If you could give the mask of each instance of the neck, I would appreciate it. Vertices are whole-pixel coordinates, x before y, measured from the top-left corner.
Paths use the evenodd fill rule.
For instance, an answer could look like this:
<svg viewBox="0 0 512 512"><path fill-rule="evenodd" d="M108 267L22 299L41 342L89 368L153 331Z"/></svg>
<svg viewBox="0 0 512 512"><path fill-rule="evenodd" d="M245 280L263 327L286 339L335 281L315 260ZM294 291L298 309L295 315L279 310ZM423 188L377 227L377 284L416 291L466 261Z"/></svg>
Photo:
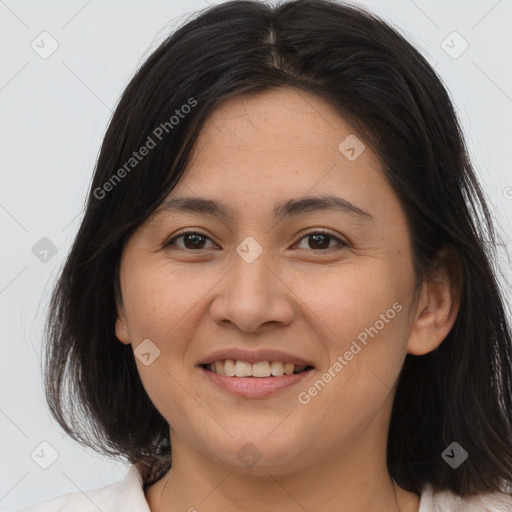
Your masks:
<svg viewBox="0 0 512 512"><path fill-rule="evenodd" d="M332 450L313 461L302 460L287 468L279 466L241 470L223 464L195 450L182 439L173 435L173 466L166 476L149 488L146 496L151 512L216 511L232 509L233 505L241 512L272 512L278 509L282 512L295 512L300 509L318 512L365 512L369 510L378 510L382 512L419 512L419 495L399 488L386 470L385 449L363 437L348 450Z"/></svg>

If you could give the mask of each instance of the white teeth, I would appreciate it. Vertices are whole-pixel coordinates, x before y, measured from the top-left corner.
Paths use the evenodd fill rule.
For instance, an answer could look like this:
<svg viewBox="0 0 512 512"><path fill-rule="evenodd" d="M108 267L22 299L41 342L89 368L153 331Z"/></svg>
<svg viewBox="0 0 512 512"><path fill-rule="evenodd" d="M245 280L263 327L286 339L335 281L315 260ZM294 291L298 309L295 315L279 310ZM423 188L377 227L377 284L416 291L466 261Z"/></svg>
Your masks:
<svg viewBox="0 0 512 512"><path fill-rule="evenodd" d="M273 361L270 366L271 368L271 372L273 376L283 376L284 372L283 363L279 361Z"/></svg>
<svg viewBox="0 0 512 512"><path fill-rule="evenodd" d="M270 377L271 373L270 369L270 365L268 361L261 361L263 362L258 362L253 364L252 367L252 376L255 377Z"/></svg>
<svg viewBox="0 0 512 512"><path fill-rule="evenodd" d="M252 364L247 362L237 360L235 366L235 375L238 377L250 377L252 374Z"/></svg>
<svg viewBox="0 0 512 512"><path fill-rule="evenodd" d="M227 376L235 376L235 362L232 360L226 360L224 363L224 374ZM222 360L220 363L222 364Z"/></svg>
<svg viewBox="0 0 512 512"><path fill-rule="evenodd" d="M293 374L294 368L294 364L290 363L286 363L285 365L284 363L284 372L286 375L290 375Z"/></svg>
<svg viewBox="0 0 512 512"><path fill-rule="evenodd" d="M229 360L219 360L212 363L207 366L212 372L227 376L246 377L280 377L301 372L306 369L306 365L298 365L296 366L292 363L284 363L280 361L263 361L252 363L239 360Z"/></svg>

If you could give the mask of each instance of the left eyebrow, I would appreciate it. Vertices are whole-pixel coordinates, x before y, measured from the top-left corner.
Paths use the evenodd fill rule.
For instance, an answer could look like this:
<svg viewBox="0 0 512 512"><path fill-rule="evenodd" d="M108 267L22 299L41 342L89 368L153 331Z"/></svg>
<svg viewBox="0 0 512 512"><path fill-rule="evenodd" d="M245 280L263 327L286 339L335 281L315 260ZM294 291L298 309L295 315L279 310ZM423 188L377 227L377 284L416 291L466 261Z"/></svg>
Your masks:
<svg viewBox="0 0 512 512"><path fill-rule="evenodd" d="M279 220L289 216L294 216L315 211L335 210L351 216L353 216L369 222L374 222L374 218L369 213L346 200L340 197L334 196L308 196L298 199L291 199L277 203L273 210L274 217ZM203 214L218 217L225 220L231 220L236 216L236 212L223 203L211 199L200 197L178 197L167 200L157 212L186 212Z"/></svg>

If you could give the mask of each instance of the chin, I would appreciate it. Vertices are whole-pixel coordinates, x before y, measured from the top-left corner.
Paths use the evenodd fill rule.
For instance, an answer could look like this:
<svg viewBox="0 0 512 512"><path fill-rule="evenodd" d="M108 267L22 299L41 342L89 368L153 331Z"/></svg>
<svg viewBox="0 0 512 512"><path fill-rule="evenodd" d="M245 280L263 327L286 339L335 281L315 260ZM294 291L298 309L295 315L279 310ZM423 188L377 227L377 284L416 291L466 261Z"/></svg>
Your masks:
<svg viewBox="0 0 512 512"><path fill-rule="evenodd" d="M297 465L304 454L304 443L281 435L272 435L271 440L268 434L272 429L265 432L261 431L256 433L252 432L245 435L238 434L232 438L227 439L223 445L216 444L210 447L210 454L222 462L229 471L256 475L260 474L268 476L268 472L274 472L279 473L298 469Z"/></svg>

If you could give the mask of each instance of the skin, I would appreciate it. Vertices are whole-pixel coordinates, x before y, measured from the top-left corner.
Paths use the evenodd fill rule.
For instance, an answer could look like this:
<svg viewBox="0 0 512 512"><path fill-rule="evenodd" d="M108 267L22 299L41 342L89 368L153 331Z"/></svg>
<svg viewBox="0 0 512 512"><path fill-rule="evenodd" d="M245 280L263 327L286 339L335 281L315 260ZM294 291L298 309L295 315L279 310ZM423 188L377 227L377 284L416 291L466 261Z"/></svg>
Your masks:
<svg viewBox="0 0 512 512"><path fill-rule="evenodd" d="M239 96L226 102L210 117L201 134L190 165L170 197L199 196L222 201L237 213L231 221L196 213L157 212L132 235L123 252L120 272L123 303L118 308L116 336L134 348L148 338L160 349L160 354L148 367L135 357L140 376L149 397L170 425L174 467L144 493L151 511L242 511L358 511L418 512L419 496L395 485L386 468L386 441L396 383L406 354L427 354L444 340L454 322L459 305L450 292L450 276L442 267L435 279L425 279L416 296L410 241L405 215L393 190L386 181L380 160L369 146L352 162L337 147L354 130L325 100L288 87L262 93ZM300 383L265 398L251 399L235 396L210 383L195 363L216 348L278 348L314 362L315 370ZM339 196L372 215L371 222L339 211L314 211L276 221L271 213L275 203L287 199L326 194ZM312 386L350 347L357 335L374 324L397 302L402 308L340 372L306 405L299 403L296 395ZM250 264L237 254L236 247L249 235L263 248L258 258ZM245 467L236 454L250 441L262 455L253 467ZM188 228L203 235L199 250L187 236L164 248L164 243ZM309 235L323 229L349 245L344 246L328 235L317 244Z"/></svg>

